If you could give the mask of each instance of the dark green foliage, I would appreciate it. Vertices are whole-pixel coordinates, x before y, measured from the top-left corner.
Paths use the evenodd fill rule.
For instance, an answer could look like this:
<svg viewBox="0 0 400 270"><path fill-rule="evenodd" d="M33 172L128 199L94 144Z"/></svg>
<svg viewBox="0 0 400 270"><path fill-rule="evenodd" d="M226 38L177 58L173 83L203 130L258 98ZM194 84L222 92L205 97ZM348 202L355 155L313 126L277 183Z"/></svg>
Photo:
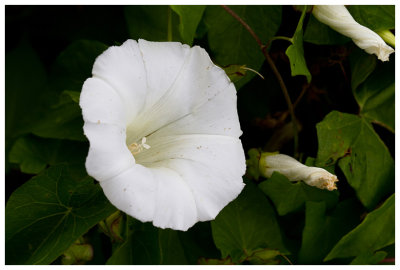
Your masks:
<svg viewBox="0 0 400 270"><path fill-rule="evenodd" d="M375 132L372 126L364 119L355 115L345 114L333 111L320 123L317 126L320 147L317 157L317 163L321 166L336 162L337 159L341 158L338 163L345 175L349 183L355 190L360 200L367 208L372 209L382 198L393 190L394 186L394 162L386 146Z"/></svg>
<svg viewBox="0 0 400 270"><path fill-rule="evenodd" d="M329 209L335 206L338 200L338 196L337 192L332 192L309 186L302 182L292 183L284 176L276 172L266 181L262 182L259 186L268 196L272 200L279 215L284 215L302 209L305 203L311 201L319 202L324 201Z"/></svg>
<svg viewBox="0 0 400 270"><path fill-rule="evenodd" d="M230 256L235 263L249 255L254 251L260 248L265 248L276 249L284 253L286 253L279 227L272 206L259 189L253 184L248 184L237 199L224 208L215 220L211 222L212 226L214 242L221 251L223 258Z"/></svg>
<svg viewBox="0 0 400 270"><path fill-rule="evenodd" d="M30 174L35 174L39 173L48 165L55 165L61 162L68 162L74 164L83 164L87 153L87 143L76 142L67 140L49 139L45 139L32 136L26 136L24 137L20 137L14 144L10 152L9 159L10 157L10 162L19 164L22 172Z"/></svg>
<svg viewBox="0 0 400 270"><path fill-rule="evenodd" d="M348 8L349 11L357 22L375 31L391 29L395 28L395 5L349 5Z"/></svg>
<svg viewBox="0 0 400 270"><path fill-rule="evenodd" d="M6 247L6 264L49 264L60 255L79 237L100 221L110 215L115 209L104 196L100 187L94 184L90 177L74 177L70 172L67 165L57 165L34 177L15 191L7 202L5 218L6 222L6 231L5 235Z"/></svg>
<svg viewBox="0 0 400 270"><path fill-rule="evenodd" d="M128 237L126 241L116 248L112 256L107 262L107 264L115 264L119 265L134 264L152 264L150 265L164 264L168 265L173 264L187 264L187 263L182 245L178 235L178 232L170 229L163 230L155 227L150 224L144 224L141 228L133 231Z"/></svg>
<svg viewBox="0 0 400 270"><path fill-rule="evenodd" d="M394 211L395 205L395 196L393 195L387 199L381 207L369 213L365 218L365 220L353 230L342 238L329 253L325 259L326 260L343 257L363 256L368 255L382 248L394 243L395 240L394 235L394 222L395 215Z"/></svg>
<svg viewBox="0 0 400 270"><path fill-rule="evenodd" d="M298 75L302 75L306 76L308 84L311 82L311 75L307 67L307 66L304 54L303 43L303 23L306 12L305 8L301 17L295 32L292 38L292 42L293 44L288 47L286 51L286 55L287 55L290 61L291 67L291 75L294 76Z"/></svg>
<svg viewBox="0 0 400 270"><path fill-rule="evenodd" d="M232 64L245 65L251 69L259 70L264 61L264 57L257 43L247 31L229 14L225 10L219 6L207 6L204 16L204 19L208 29L207 35L210 48L215 59L216 64L223 66ZM275 35L281 22L281 6L231 6L232 9L253 28L263 42L266 42ZM248 75L236 84L239 88L256 74L252 73L248 73Z"/></svg>
<svg viewBox="0 0 400 270"><path fill-rule="evenodd" d="M324 202L315 202L309 201L306 203L305 216L305 227L302 236L302 242L299 254L299 263L306 264L316 264L320 263L338 240L358 224L359 220L360 207L354 199L341 201L337 206L330 214L327 214L326 203Z"/></svg>

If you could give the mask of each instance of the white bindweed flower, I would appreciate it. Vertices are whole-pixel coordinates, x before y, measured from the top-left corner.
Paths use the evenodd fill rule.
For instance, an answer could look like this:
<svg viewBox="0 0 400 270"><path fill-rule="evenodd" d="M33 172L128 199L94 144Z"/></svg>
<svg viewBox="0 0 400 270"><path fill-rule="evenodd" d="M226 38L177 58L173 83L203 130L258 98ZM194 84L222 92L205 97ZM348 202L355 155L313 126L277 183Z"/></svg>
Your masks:
<svg viewBox="0 0 400 270"><path fill-rule="evenodd" d="M245 172L245 158L243 148L239 137L242 133L239 123L236 105L236 90L223 70L213 64L205 50L197 46L192 48L177 42L153 42L128 40L123 45L110 47L96 59L92 71L93 77L86 80L83 86L80 101L84 122L84 131L90 143L86 166L88 174L98 180L107 198L119 209L143 222L152 221L156 227L186 230L199 221L213 220L221 209L238 196L244 186L242 176Z"/></svg>
<svg viewBox="0 0 400 270"><path fill-rule="evenodd" d="M302 180L308 185L317 187L321 189L333 190L337 188L335 182L339 181L336 176L330 173L324 169L317 167L313 167L307 166L301 163L295 159L289 156L283 154L271 153L266 152L261 154L259 165L259 169L262 176L269 178L275 171L280 173L287 177L291 181L298 181Z"/></svg>
<svg viewBox="0 0 400 270"><path fill-rule="evenodd" d="M356 22L344 5L315 5L312 12L315 17L321 22L327 25L336 31L352 39L356 45L368 53L377 55L378 59L385 61L389 61L389 55L394 52L394 49L387 45L379 35L365 26L363 26Z"/></svg>

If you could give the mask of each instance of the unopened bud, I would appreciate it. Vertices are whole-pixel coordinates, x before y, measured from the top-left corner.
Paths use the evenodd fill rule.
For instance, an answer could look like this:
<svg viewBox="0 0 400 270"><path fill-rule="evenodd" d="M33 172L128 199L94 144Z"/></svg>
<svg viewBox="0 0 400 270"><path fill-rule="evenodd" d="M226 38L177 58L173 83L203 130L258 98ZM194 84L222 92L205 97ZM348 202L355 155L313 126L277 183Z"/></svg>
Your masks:
<svg viewBox="0 0 400 270"><path fill-rule="evenodd" d="M347 37L351 38L356 45L370 54L375 54L382 61L389 61L389 55L394 52L394 49L387 45L379 35L370 29L357 23L344 5L315 5L312 12L315 17L321 22L327 25L336 31Z"/></svg>
<svg viewBox="0 0 400 270"><path fill-rule="evenodd" d="M86 243L85 238L81 237L73 243L63 254L62 256L61 263L64 265L73 265L71 264L78 265L84 264L87 262L93 259L93 247L88 243Z"/></svg>
<svg viewBox="0 0 400 270"><path fill-rule="evenodd" d="M317 167L313 167L307 166L301 163L295 159L289 156L283 154L271 153L266 152L261 154L259 165L259 170L261 175L268 178L270 178L273 172L278 172L287 177L291 181L303 181L310 186L314 186L321 189L326 189L330 191L337 189L336 184L335 184L338 180L336 176L330 173L324 169Z"/></svg>
<svg viewBox="0 0 400 270"><path fill-rule="evenodd" d="M104 220L99 223L100 228L105 234L111 238L112 242L122 242L124 237L123 237L125 225L124 214L120 211L116 211L111 215Z"/></svg>

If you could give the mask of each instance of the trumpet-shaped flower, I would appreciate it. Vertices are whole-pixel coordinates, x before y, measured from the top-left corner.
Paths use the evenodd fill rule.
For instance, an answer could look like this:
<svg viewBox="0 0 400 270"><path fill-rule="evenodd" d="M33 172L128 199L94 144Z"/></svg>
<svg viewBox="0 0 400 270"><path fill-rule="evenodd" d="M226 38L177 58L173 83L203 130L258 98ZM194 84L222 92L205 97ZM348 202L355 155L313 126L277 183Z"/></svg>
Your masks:
<svg viewBox="0 0 400 270"><path fill-rule="evenodd" d="M385 61L389 61L389 55L394 52L394 49L387 45L379 35L368 28L356 22L344 5L315 5L312 12L315 17L321 22L327 25L336 31L352 39L356 45L368 53L377 55L378 59Z"/></svg>
<svg viewBox="0 0 400 270"><path fill-rule="evenodd" d="M245 158L242 145L239 137L242 133L238 119L236 104L236 90L223 70L213 64L205 50L197 46L192 48L177 42L154 42L129 40L120 46L110 47L96 59L92 71L93 77L86 80L83 86L80 101L84 122L84 132L90 143L86 166L88 174L98 180L107 198L119 209L143 222L152 221L156 227L186 230L199 221L213 220L221 210L240 193L244 186L242 179L245 169Z"/></svg>
<svg viewBox="0 0 400 270"><path fill-rule="evenodd" d="M304 165L295 159L289 156L283 154L271 153L266 152L261 154L259 165L260 174L265 177L271 177L272 173L276 171L284 175L291 181L304 181L306 184L317 187L321 189L333 190L336 189L336 184L335 184L338 180L336 176L330 173L324 169L317 167L312 167Z"/></svg>

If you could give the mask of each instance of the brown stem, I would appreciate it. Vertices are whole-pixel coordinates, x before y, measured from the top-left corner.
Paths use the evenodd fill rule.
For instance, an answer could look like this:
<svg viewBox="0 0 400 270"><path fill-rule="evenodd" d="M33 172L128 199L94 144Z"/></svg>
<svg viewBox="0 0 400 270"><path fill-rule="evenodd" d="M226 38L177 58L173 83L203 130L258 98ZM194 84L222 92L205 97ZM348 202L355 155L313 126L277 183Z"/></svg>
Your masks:
<svg viewBox="0 0 400 270"><path fill-rule="evenodd" d="M301 93L299 95L296 100L293 104L294 110L298 104L308 89L309 88L309 84L305 85L303 85Z"/></svg>
<svg viewBox="0 0 400 270"><path fill-rule="evenodd" d="M246 29L253 37L256 41L262 50L263 45L260 39L255 33L249 25L242 19L232 10L227 6L225 5L221 5L228 13L244 26Z"/></svg>
<svg viewBox="0 0 400 270"><path fill-rule="evenodd" d="M297 157L298 153L298 130L296 118L294 112L294 108L292 103L287 89L282 77L273 61L269 55L267 51L267 46L262 49L265 58L270 66L278 81L284 95L291 117L293 123L294 141L294 156Z"/></svg>
<svg viewBox="0 0 400 270"><path fill-rule="evenodd" d="M309 87L308 83L307 85L303 85L301 93L299 95L296 100L293 104L293 109L295 110L298 104L301 100L304 95L309 88ZM284 122L286 119L288 115L288 111L286 111L279 119L279 121Z"/></svg>
<svg viewBox="0 0 400 270"><path fill-rule="evenodd" d="M282 90L290 113L293 124L294 140L294 155L297 156L298 150L298 135L296 118L295 117L293 105L290 98L288 91L284 82L275 64L271 58L267 50L269 46L271 41L268 42L266 46L264 46L261 40L248 24L244 20L238 16L235 12L225 5L221 6L233 17L246 28L246 29L252 36L255 40L259 46L264 56L277 79Z"/></svg>

